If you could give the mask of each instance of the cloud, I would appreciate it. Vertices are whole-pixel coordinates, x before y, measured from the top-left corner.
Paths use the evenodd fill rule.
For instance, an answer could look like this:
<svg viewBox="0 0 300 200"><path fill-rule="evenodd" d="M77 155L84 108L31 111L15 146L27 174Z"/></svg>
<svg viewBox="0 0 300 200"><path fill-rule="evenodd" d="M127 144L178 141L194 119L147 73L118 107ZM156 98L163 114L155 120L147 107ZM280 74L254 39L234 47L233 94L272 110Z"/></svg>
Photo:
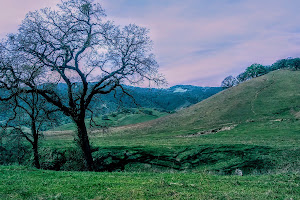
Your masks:
<svg viewBox="0 0 300 200"><path fill-rule="evenodd" d="M298 57L300 53L300 15L298 9L300 5L300 1L296 0L221 0L163 0L159 1L147 0L99 0L108 15L108 19L113 19L116 24L124 25L134 23L149 28L151 37L154 42L154 52L160 65L161 72L165 74L170 85L181 84L193 84L205 86L218 86L227 75L236 75L253 63L271 64L277 60L288 57ZM55 5L59 0L11 0L6 2L0 2L0 37L15 30L27 12L43 7Z"/></svg>
<svg viewBox="0 0 300 200"><path fill-rule="evenodd" d="M0 38L6 37L5 36L9 33L16 32L18 28L18 26L22 21L25 17L25 16L29 11L33 11L41 8L48 7L52 7L54 6L59 2L61 1L57 0L6 0L1 0L0 3Z"/></svg>
<svg viewBox="0 0 300 200"><path fill-rule="evenodd" d="M127 23L135 23L150 28L151 32L151 36L155 44L155 52L161 66L161 70L166 76L170 84L191 84L214 86L219 85L223 78L231 74L236 75L241 72L249 65L256 62L267 65L272 63L279 59L285 58L290 56L295 57L299 56L300 50L300 27L298 23L300 19L300 15L297 9L300 5L300 2L295 0L287 1L280 0L276 1L264 0L265 1L251 0L226 0L222 1L210 0L187 0L183 2L178 0L167 1L151 1L147 0L139 4L129 4L129 0L118 1L110 0L104 0L107 7L108 16L112 16L116 22Z"/></svg>

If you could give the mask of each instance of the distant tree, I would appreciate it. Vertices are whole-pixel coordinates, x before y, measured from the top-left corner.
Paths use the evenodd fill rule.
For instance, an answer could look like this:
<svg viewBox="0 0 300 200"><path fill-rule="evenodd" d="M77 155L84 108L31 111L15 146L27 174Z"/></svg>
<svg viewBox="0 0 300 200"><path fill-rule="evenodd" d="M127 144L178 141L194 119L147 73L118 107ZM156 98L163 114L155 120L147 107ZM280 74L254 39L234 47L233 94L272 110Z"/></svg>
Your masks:
<svg viewBox="0 0 300 200"><path fill-rule="evenodd" d="M230 88L236 85L237 85L238 82L236 78L230 75L231 76L226 77L223 81L222 80L221 87L227 89L225 88Z"/></svg>
<svg viewBox="0 0 300 200"><path fill-rule="evenodd" d="M272 71L273 71L272 66L270 65L266 65L268 66L264 66L266 70L266 74Z"/></svg>
<svg viewBox="0 0 300 200"><path fill-rule="evenodd" d="M245 72L244 72L240 74L236 77L236 79L238 83L241 83L247 80L247 76Z"/></svg>
<svg viewBox="0 0 300 200"><path fill-rule="evenodd" d="M247 79L249 79L261 76L267 73L267 71L265 67L263 65L259 64L253 64L247 68L245 72L246 74Z"/></svg>
<svg viewBox="0 0 300 200"><path fill-rule="evenodd" d="M282 59L277 61L271 66L272 70L284 69L299 70L300 68L300 58L285 58L287 59Z"/></svg>
<svg viewBox="0 0 300 200"><path fill-rule="evenodd" d="M245 71L237 76L237 80L239 83L242 82L249 80L253 78L261 76L267 73L268 73L268 69L264 66L260 64L252 64L251 66L247 67Z"/></svg>
<svg viewBox="0 0 300 200"><path fill-rule="evenodd" d="M230 76L225 78L221 86L223 87L223 83L224 81L224 87L231 86L231 81L235 82L236 80L236 84L249 80L253 78L261 76L266 74L272 71L280 69L285 69L300 70L300 58L289 58L285 59L282 59L277 61L273 64L270 66L264 66L260 64L253 64L247 68L244 72L240 74L236 77L235 81L233 81L233 77Z"/></svg>
<svg viewBox="0 0 300 200"><path fill-rule="evenodd" d="M132 24L121 28L108 21L102 21L105 14L100 5L89 0L69 0L63 2L54 10L48 8L28 13L21 25L17 34L11 34L8 39L0 48L0 87L8 91L2 99L11 99L16 95L14 91L25 94L33 91L71 118L77 127L77 141L83 153L87 170L94 170L93 159L89 139L85 122L85 118L88 111L92 112L90 105L93 99L114 92L118 87L125 95L130 95L123 87L123 83L136 84L147 81L159 84L164 83L164 78L158 74L158 65L151 51L152 43L148 35L148 30ZM67 85L67 94L59 93L57 89L59 82Z"/></svg>
<svg viewBox="0 0 300 200"><path fill-rule="evenodd" d="M288 68L288 64L287 63L288 59L282 59L277 61L273 64L272 64L271 68L273 69L271 70L276 70L281 69Z"/></svg>
<svg viewBox="0 0 300 200"><path fill-rule="evenodd" d="M286 63L287 64L287 68L294 70L299 70L300 68L300 58L294 58L292 59L288 59Z"/></svg>

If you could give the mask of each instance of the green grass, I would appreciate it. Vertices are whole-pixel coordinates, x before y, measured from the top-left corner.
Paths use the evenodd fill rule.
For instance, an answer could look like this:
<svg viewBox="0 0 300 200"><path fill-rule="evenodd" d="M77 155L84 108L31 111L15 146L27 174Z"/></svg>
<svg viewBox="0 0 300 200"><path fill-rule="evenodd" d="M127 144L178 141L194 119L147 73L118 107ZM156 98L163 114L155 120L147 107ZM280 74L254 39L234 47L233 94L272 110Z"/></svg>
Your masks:
<svg viewBox="0 0 300 200"><path fill-rule="evenodd" d="M96 117L93 119L97 126L98 125L107 125L110 127L123 126L131 124L135 124L144 122L152 120L168 115L169 114L165 112L161 112L157 110L148 108L142 108L138 109L128 109L127 108L128 112L122 112L112 113L108 115L107 116L107 120L103 120L102 117ZM75 130L76 128L74 124L72 123L68 123L52 129L49 131L58 131ZM90 121L90 119L86 119L86 123L89 127Z"/></svg>
<svg viewBox="0 0 300 200"><path fill-rule="evenodd" d="M118 128L112 128L109 133L103 134L101 130L90 133L90 140L93 147L98 148L98 152L94 154L95 158L103 153L108 152L121 158L126 150L141 159L144 163L131 166L128 170L133 172L135 167L139 170L145 163L154 166L150 171L157 170L154 163L182 170L201 171L205 170L217 172L224 171L229 174L237 168L249 171L249 167L253 168L251 173L274 173L299 172L300 166L300 122L299 118L300 94L300 71L284 71L272 72L266 75L241 84L236 87L221 92L193 106L174 114L139 124ZM72 135L52 136L48 133L42 145L61 149L74 147ZM198 132L220 128L235 125L233 129L220 132L188 137ZM125 121L123 116L117 116L114 121L125 122L130 125L140 116L131 115ZM185 154L190 156L177 163L177 159ZM143 154L139 157L135 154Z"/></svg>
<svg viewBox="0 0 300 200"><path fill-rule="evenodd" d="M194 133L198 131L222 127L228 124L237 124L244 123L248 121L267 121L279 119L295 119L294 114L300 111L300 71L289 71L283 70L281 71L275 71L263 76L244 82L235 87L223 91L199 103L172 115L152 121L143 131L151 133L161 133L176 134L180 132L184 134ZM153 129L147 130L147 129L150 125Z"/></svg>
<svg viewBox="0 0 300 200"><path fill-rule="evenodd" d="M153 112L151 116L140 113L113 115L108 116L112 127L107 133L103 133L101 129L90 130L90 140L94 150L93 157L97 165L119 165L126 151L130 161L124 166L124 172L103 173L87 172L59 172L38 170L22 167L0 167L0 199L158 199L300 199L299 183L300 155L300 71L277 71L241 84L236 87L224 91L210 98L177 113L165 116ZM56 149L61 152L75 148L72 132L74 128L69 124L46 133L40 149L47 148ZM227 131L216 132L211 131L230 126L235 127ZM237 168L241 170L245 176L232 176ZM77 166L75 161L68 164ZM149 121L154 116L160 118ZM205 131L203 135L194 134ZM103 119L97 118L99 123ZM116 126L127 125L122 127Z"/></svg>
<svg viewBox="0 0 300 200"><path fill-rule="evenodd" d="M287 173L288 172L299 173L300 159L300 148L299 144L300 138L300 121L296 120L294 121L268 121L243 123L238 125L234 129L213 134L202 135L193 137L177 137L173 135L165 134L125 134L96 134L91 136L92 146L99 149L93 155L95 159L106 157L110 160L109 155L122 159L125 151L128 151L133 164L125 167L126 171L165 171L171 168L175 170L202 171L207 171L224 174L230 174L237 168L241 169L248 174ZM43 145L52 148L57 148L63 151L67 148L75 148L73 140L64 138L58 139L46 139Z"/></svg>
<svg viewBox="0 0 300 200"><path fill-rule="evenodd" d="M61 172L38 170L30 168L12 166L8 167L1 166L0 169L0 199L99 199L263 199L300 199L300 178L299 174L274 175L252 176L219 176L200 173L122 173L118 172L110 173L80 172Z"/></svg>

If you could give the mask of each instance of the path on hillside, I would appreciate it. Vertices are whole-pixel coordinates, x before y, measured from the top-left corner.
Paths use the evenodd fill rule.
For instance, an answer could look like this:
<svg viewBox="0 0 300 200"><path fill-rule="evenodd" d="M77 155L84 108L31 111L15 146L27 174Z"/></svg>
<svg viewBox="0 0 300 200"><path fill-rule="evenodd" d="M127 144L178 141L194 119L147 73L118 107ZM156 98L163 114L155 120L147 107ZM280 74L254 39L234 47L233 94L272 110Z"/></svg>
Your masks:
<svg viewBox="0 0 300 200"><path fill-rule="evenodd" d="M251 111L252 111L254 115L258 115L257 114L254 109L254 103L257 99L259 94L266 89L272 86L275 82L274 77L274 73L271 78L273 79L271 80L270 80L270 84L265 86L256 92L255 95L254 99L251 101ZM264 79L264 82L268 81L270 79L267 78L268 79Z"/></svg>

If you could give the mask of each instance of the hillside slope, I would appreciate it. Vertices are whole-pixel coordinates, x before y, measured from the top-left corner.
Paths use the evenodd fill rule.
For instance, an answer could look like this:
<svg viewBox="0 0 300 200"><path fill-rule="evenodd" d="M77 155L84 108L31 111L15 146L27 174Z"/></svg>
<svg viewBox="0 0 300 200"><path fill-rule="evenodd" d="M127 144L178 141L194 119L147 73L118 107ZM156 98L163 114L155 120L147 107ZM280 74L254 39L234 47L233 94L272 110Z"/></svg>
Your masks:
<svg viewBox="0 0 300 200"><path fill-rule="evenodd" d="M272 72L264 76L259 77L243 83L235 87L225 90L195 105L171 115L146 123L139 125L138 129L143 128L143 132L154 133L158 134L162 132L177 133L194 133L201 131L216 129L224 127L233 126L245 122L265 121L276 120L280 121L285 120L296 120L299 118L300 102L300 71L295 71L282 70Z"/></svg>
<svg viewBox="0 0 300 200"><path fill-rule="evenodd" d="M237 169L242 170L244 174L299 173L300 159L300 148L299 144L300 138L300 106L300 71L274 71L264 76L250 80L235 87L221 92L197 104L173 114L147 122L137 124L111 128L109 132L104 134L102 130L95 130L89 135L95 150L93 154L96 165L101 168L106 167L111 171L121 167L128 171L156 171L168 169L177 170L184 170L207 171L219 174L234 174ZM45 136L44 146L55 147L64 152L66 148L74 147L72 135L68 134L60 136L50 133ZM68 169L76 164L66 165L62 164L62 169ZM124 154L129 156L124 163Z"/></svg>

